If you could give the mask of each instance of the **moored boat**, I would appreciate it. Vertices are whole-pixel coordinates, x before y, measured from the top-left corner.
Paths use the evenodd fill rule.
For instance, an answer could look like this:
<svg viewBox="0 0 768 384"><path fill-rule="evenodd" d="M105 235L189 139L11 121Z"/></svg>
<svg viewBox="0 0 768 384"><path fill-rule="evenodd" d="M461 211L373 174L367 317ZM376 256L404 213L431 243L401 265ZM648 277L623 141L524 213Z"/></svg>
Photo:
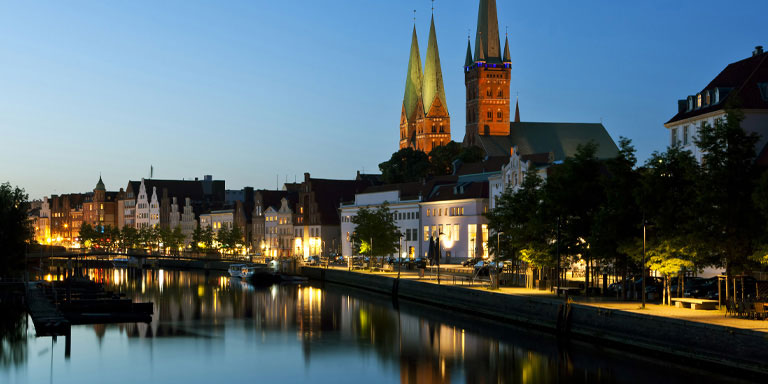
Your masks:
<svg viewBox="0 0 768 384"><path fill-rule="evenodd" d="M244 267L247 267L243 264L231 264L228 269L228 272L231 277L235 277L239 278L243 277L242 274Z"/></svg>

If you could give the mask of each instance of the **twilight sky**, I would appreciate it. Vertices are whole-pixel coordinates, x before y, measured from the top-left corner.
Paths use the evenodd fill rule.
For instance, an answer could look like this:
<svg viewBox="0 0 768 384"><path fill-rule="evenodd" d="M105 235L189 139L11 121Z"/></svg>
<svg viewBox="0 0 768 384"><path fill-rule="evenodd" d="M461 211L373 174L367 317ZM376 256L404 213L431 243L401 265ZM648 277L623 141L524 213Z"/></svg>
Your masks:
<svg viewBox="0 0 768 384"><path fill-rule="evenodd" d="M161 1L0 1L0 179L25 188L31 197L92 190L101 172L108 190L116 190L148 174L153 164L156 178L190 178L207 174L226 180L229 190L250 186L266 189L309 172L317 178L353 178L356 170L372 172L397 149L398 127L415 8L422 60L426 54L430 9L430 0L234 1L165 0ZM513 64L511 92L519 95L522 121L603 122L612 137L629 136L637 146L642 161L654 150L663 150L670 140L662 124L676 113L676 100L699 91L727 64L750 56L754 45L768 45L768 1L756 0L725 3L721 1L498 0L500 30L508 26ZM437 32L454 141L462 141L465 121L463 71L468 29L474 42L478 0L437 0L435 6Z"/></svg>

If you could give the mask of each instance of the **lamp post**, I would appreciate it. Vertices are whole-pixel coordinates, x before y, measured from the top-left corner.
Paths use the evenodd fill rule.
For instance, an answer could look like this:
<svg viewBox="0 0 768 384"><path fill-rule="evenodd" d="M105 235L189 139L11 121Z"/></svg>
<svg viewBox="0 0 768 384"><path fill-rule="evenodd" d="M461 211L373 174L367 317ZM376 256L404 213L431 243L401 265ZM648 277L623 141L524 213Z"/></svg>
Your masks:
<svg viewBox="0 0 768 384"><path fill-rule="evenodd" d="M494 272L498 272L498 267L497 267L501 257L500 239L500 235L505 233L503 232L497 232L497 246L496 255L497 257L496 264L494 267ZM498 277L499 279L498 273L496 273L496 286L498 283Z"/></svg>
<svg viewBox="0 0 768 384"><path fill-rule="evenodd" d="M398 261L398 272L397 279L400 279L401 270L402 258L402 243L404 238L405 237L401 234L399 238Z"/></svg>
<svg viewBox="0 0 768 384"><path fill-rule="evenodd" d="M642 267L642 308L645 309L646 305L646 224L645 215L643 212L643 244Z"/></svg>

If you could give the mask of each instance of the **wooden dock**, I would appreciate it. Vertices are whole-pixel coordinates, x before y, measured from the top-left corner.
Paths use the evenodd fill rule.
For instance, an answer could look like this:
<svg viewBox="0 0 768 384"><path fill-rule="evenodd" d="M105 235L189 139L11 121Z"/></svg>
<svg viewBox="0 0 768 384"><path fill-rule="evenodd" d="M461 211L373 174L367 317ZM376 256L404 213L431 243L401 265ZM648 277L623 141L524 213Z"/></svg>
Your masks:
<svg viewBox="0 0 768 384"><path fill-rule="evenodd" d="M71 323L64 317L63 313L58 310L54 304L55 300L48 297L49 294L55 295L55 290L48 290L46 286L42 283L36 282L27 283L27 305L35 327L37 336L54 336L69 335Z"/></svg>
<svg viewBox="0 0 768 384"><path fill-rule="evenodd" d="M29 311L36 329L37 336L50 336L69 335L71 325L92 324L150 322L153 311L153 303L134 303L129 299L122 298L123 294L105 291L102 285L85 278L71 278L64 282L35 282L27 284L27 303Z"/></svg>

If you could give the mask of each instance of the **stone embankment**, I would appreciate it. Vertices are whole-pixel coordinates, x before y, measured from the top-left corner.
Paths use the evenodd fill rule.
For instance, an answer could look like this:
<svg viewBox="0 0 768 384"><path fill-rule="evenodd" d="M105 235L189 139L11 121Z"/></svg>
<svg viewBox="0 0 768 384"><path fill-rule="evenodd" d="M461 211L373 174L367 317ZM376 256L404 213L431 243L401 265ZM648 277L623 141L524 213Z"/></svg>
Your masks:
<svg viewBox="0 0 768 384"><path fill-rule="evenodd" d="M567 304L562 300L543 297L507 294L484 290L442 285L392 277L339 270L304 267L301 274L311 279L356 287L409 300L471 314L479 317L531 327L568 337L630 350L634 352L677 359L681 364L733 369L763 376L768 374L768 333L691 321L634 313L625 311L571 303Z"/></svg>

